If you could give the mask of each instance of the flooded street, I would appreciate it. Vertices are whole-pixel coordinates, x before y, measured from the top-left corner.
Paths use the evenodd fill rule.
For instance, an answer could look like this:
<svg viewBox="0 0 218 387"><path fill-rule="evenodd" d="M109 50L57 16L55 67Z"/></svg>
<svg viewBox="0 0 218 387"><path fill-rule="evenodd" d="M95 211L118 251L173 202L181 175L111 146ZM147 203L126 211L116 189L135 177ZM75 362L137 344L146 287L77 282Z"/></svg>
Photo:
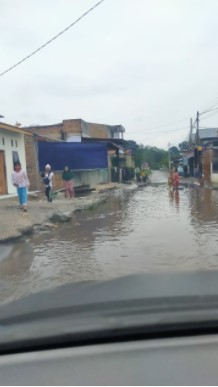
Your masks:
<svg viewBox="0 0 218 387"><path fill-rule="evenodd" d="M166 182L166 175L159 172L153 172L151 185L137 190L129 190L113 192L106 202L92 209L74 214L72 221L55 229L51 232L45 232L35 235L25 242L21 242L11 245L2 245L0 255L0 301L8 301L48 287L83 280L101 280L134 273L150 272L218 269L218 191L191 186L187 187L175 194L169 192Z"/></svg>

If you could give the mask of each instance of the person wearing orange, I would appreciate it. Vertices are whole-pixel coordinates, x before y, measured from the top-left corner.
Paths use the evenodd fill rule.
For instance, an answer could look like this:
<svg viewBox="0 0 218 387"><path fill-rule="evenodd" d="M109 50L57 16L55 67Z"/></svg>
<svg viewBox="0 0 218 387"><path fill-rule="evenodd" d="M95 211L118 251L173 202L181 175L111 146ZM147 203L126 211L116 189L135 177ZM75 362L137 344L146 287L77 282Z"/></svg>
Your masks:
<svg viewBox="0 0 218 387"><path fill-rule="evenodd" d="M168 185L170 189L171 189L171 188L173 184L173 172L171 169L169 174L168 181Z"/></svg>
<svg viewBox="0 0 218 387"><path fill-rule="evenodd" d="M179 184L179 175L177 169L178 168L174 168L172 176L173 189L176 190L178 190Z"/></svg>

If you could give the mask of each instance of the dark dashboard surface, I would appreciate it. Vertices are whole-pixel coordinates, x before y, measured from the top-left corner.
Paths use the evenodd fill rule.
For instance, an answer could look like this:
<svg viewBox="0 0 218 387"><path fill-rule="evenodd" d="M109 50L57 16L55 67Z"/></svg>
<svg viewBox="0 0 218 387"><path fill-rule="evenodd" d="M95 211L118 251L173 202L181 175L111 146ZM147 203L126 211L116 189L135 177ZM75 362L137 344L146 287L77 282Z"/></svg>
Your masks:
<svg viewBox="0 0 218 387"><path fill-rule="evenodd" d="M138 275L102 282L87 282L70 284L63 287L52 289L0 306L0 383L6 385L156 385L216 385L218 380L218 272L200 272L159 275Z"/></svg>
<svg viewBox="0 0 218 387"><path fill-rule="evenodd" d="M112 344L55 350L0 357L0 379L2 385L217 385L218 377L218 336L214 336L187 338L158 340Z"/></svg>

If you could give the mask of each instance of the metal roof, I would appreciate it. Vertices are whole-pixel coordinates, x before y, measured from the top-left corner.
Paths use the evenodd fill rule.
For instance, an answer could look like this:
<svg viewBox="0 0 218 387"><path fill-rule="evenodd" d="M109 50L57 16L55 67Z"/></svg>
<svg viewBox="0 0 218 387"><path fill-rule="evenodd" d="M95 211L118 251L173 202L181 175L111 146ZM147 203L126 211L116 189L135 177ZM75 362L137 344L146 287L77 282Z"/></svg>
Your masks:
<svg viewBox="0 0 218 387"><path fill-rule="evenodd" d="M109 142L114 144L119 147L120 146L125 147L126 143L125 140L121 139L107 138L99 138L87 137L89 138L82 136L82 142Z"/></svg>
<svg viewBox="0 0 218 387"><path fill-rule="evenodd" d="M22 128L12 125L1 122L0 123L0 129L7 130L5 131L10 131L30 136L34 135L32 133Z"/></svg>
<svg viewBox="0 0 218 387"><path fill-rule="evenodd" d="M204 129L199 129L199 137L201 140L205 139L218 138L218 128L206 128Z"/></svg>

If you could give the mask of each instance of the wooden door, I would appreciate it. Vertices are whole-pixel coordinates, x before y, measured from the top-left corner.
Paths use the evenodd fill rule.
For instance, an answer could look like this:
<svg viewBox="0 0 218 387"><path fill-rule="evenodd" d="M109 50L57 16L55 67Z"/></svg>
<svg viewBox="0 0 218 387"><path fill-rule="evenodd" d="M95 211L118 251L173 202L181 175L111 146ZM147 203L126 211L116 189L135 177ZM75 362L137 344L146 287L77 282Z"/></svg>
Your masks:
<svg viewBox="0 0 218 387"><path fill-rule="evenodd" d="M0 151L0 195L3 195L7 193L6 174L5 170L5 162L4 151Z"/></svg>

